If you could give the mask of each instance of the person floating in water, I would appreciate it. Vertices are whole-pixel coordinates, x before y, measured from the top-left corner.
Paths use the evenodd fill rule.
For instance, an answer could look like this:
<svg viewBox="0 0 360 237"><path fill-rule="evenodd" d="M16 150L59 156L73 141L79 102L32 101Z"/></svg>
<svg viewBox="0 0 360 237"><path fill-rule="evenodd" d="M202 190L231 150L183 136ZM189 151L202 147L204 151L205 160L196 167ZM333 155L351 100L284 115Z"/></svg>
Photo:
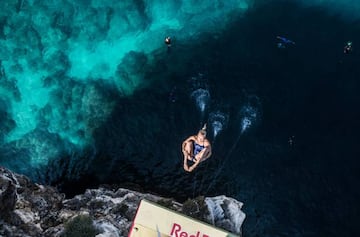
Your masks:
<svg viewBox="0 0 360 237"><path fill-rule="evenodd" d="M353 48L352 50L352 42L350 41L348 41L344 47L344 54L348 54L352 52Z"/></svg>
<svg viewBox="0 0 360 237"><path fill-rule="evenodd" d="M185 171L190 172L191 172L198 166L200 162L204 161L210 157L212 153L210 141L206 138L206 123L203 128L195 135L188 137L182 144L182 150L184 157L184 164L183 166ZM190 166L187 164L190 163Z"/></svg>
<svg viewBox="0 0 360 237"><path fill-rule="evenodd" d="M171 38L172 37L169 36L165 37L165 41L164 39L165 44L169 47L171 47Z"/></svg>
<svg viewBox="0 0 360 237"><path fill-rule="evenodd" d="M171 47L171 43L172 41L170 36L168 36L166 37L165 38L164 42L167 46L167 51L169 54Z"/></svg>
<svg viewBox="0 0 360 237"><path fill-rule="evenodd" d="M277 47L282 49L286 48L287 45L291 44L295 45L295 42L284 37L279 36L275 37L280 41L277 43Z"/></svg>

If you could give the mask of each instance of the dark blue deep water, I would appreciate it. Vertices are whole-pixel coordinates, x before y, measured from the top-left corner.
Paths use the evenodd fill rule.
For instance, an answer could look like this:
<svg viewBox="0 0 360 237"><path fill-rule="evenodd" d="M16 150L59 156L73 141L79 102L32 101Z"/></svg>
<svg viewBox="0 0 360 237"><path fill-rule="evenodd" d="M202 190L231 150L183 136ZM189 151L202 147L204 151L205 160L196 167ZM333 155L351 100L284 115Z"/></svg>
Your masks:
<svg viewBox="0 0 360 237"><path fill-rule="evenodd" d="M181 201L201 195L208 196L225 194L243 202L243 209L247 216L243 225L244 237L262 236L359 236L360 190L359 134L360 130L360 22L346 19L329 13L320 7L306 8L292 3L279 2L259 5L218 33L204 33L183 43L176 34L170 51L165 47L154 53L154 62L146 71L147 85L136 90L133 95L125 97L119 95L108 85L101 85L116 103L115 108L105 122L93 132L94 147L79 154L65 155L55 162L49 164L42 176L51 177L53 172L61 173L50 183L57 186L70 197L92 187L105 183L155 193ZM213 131L208 133L213 146L213 156L191 173L186 173L182 168L181 142L188 136L194 134L206 121L212 131L216 114L223 118L223 126L215 138ZM194 91L200 87L211 94L202 113L199 109ZM285 36L297 43L282 49L277 47L277 35ZM343 47L347 41L352 41L354 49L350 54L343 54ZM250 124L242 130L245 117L249 119ZM86 161L86 168L77 164Z"/></svg>
<svg viewBox="0 0 360 237"><path fill-rule="evenodd" d="M294 4L281 3L247 12L245 18L235 22L219 35L204 35L199 39L187 43L176 42L169 53L160 54L152 73L148 74L149 79L162 78L150 87L136 92L131 98L120 99L116 109L105 126L97 130L96 136L98 153L89 172L85 174L81 183L86 188L90 177L92 187L97 183L136 184L140 190L155 192L181 201L200 195L209 196L223 194L234 197L244 202L244 211L247 215L243 228L245 236L354 236L358 233L359 207L359 149L360 115L359 111L360 95L360 51L356 50L360 41L360 22L348 23L317 8L304 9ZM208 118L210 113L219 110L229 115L227 126L216 138L213 144L214 155L193 173L187 174L182 170L181 143L187 136L195 133ZM206 85L211 94L211 100L203 118L190 96L194 83L191 78ZM257 108L258 114L256 121L246 132L241 133L241 108L249 104ZM276 48L276 35L288 35L297 44L284 49ZM355 50L350 54L343 54L343 46L348 39L353 41ZM67 184L64 189L72 192L73 188Z"/></svg>

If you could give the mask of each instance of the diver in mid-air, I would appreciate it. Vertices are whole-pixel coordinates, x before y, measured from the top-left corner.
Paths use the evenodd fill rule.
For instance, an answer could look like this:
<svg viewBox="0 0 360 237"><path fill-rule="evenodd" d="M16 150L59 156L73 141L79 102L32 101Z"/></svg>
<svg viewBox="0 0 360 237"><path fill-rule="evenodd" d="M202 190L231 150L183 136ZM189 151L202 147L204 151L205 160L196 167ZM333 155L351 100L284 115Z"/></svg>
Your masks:
<svg viewBox="0 0 360 237"><path fill-rule="evenodd" d="M281 36L277 36L276 38L280 41L277 43L277 47L283 49L285 49L287 45L291 45L289 44L295 45L295 42L286 38Z"/></svg>

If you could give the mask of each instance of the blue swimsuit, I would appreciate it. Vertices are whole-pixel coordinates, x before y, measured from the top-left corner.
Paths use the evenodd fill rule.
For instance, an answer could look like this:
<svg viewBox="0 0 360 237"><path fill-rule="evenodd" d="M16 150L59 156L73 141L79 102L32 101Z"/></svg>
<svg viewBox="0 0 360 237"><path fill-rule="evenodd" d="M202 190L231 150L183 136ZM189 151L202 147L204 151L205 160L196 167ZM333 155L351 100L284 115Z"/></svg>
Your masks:
<svg viewBox="0 0 360 237"><path fill-rule="evenodd" d="M194 147L192 159L193 162L196 162L195 156L202 151L205 147L204 145L197 144L195 141L193 143Z"/></svg>
<svg viewBox="0 0 360 237"><path fill-rule="evenodd" d="M195 142L194 143L194 154L193 152L194 156L195 156L202 151L205 147L205 146L198 144Z"/></svg>

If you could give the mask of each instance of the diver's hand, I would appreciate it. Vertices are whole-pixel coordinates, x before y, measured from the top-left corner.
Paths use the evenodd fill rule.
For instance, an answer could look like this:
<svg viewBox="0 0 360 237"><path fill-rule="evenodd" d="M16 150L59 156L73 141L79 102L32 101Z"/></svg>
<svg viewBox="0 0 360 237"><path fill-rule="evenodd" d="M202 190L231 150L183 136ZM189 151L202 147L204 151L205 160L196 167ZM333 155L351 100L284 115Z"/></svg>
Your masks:
<svg viewBox="0 0 360 237"><path fill-rule="evenodd" d="M197 162L201 160L201 156L203 155L198 154L194 157L195 161L196 162Z"/></svg>
<svg viewBox="0 0 360 237"><path fill-rule="evenodd" d="M186 157L187 160L189 160L193 161L195 159L196 161L196 158L195 157L190 155L189 153Z"/></svg>

